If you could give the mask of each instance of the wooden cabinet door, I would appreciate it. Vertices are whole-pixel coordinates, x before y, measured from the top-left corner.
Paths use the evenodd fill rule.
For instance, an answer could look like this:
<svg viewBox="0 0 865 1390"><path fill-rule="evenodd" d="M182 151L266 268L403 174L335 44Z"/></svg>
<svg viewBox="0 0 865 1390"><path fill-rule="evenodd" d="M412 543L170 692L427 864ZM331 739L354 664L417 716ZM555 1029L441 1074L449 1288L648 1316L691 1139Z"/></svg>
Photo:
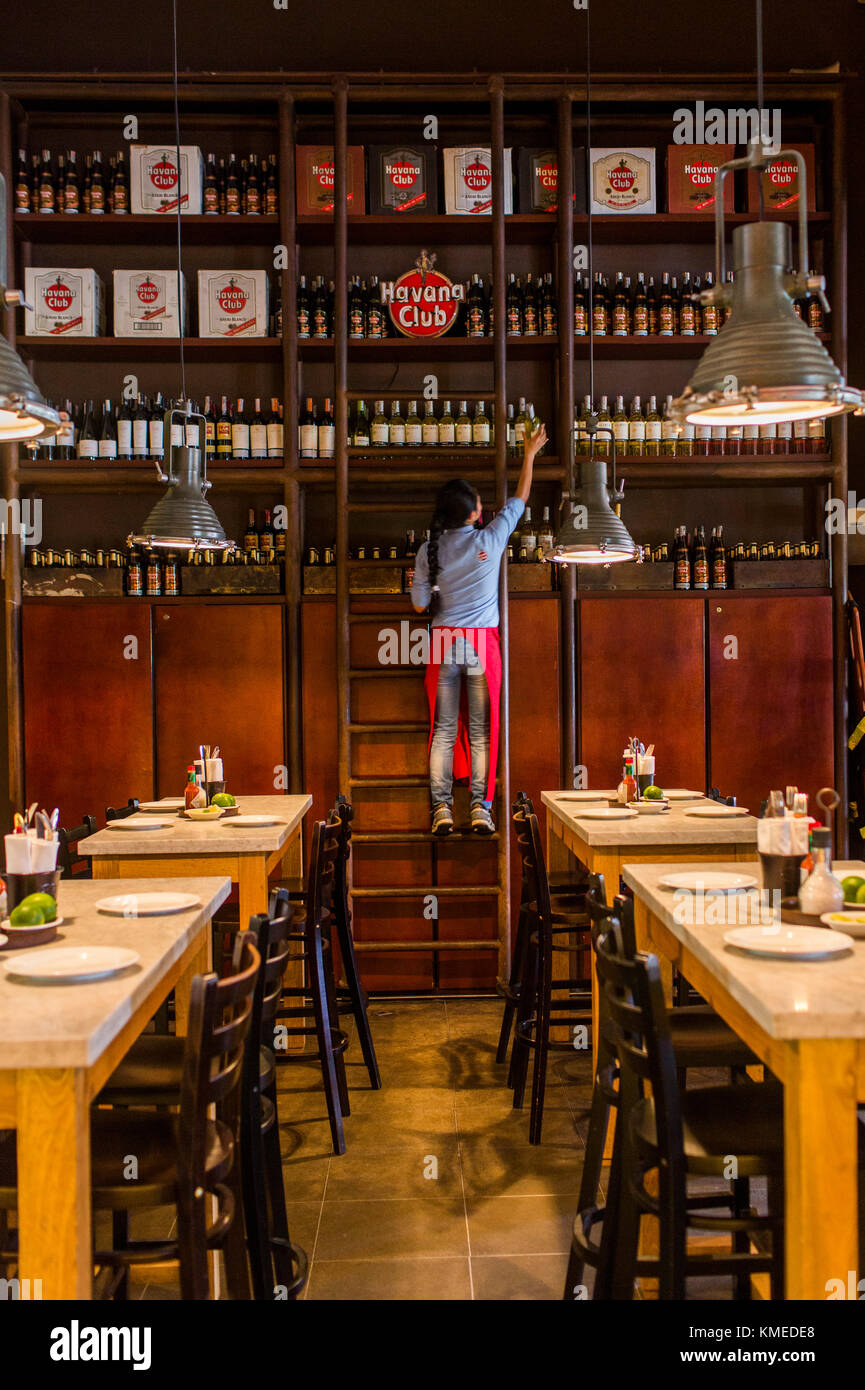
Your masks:
<svg viewBox="0 0 865 1390"><path fill-rule="evenodd" d="M578 607L579 759L587 767L589 788L614 787L621 778L622 752L630 735L638 735L646 744L655 743L657 785L705 790L706 740L704 639L705 601L700 598L678 599L654 594L650 597L580 597Z"/></svg>
<svg viewBox="0 0 865 1390"><path fill-rule="evenodd" d="M125 804L131 795L145 800L153 796L151 608L147 605L70 601L22 605L26 800L50 808L59 805L62 826L79 825L84 814L95 814L102 824L107 806Z"/></svg>
<svg viewBox="0 0 865 1390"><path fill-rule="evenodd" d="M809 793L809 804L816 815L814 796L821 787L833 784L833 654L831 597L825 596L741 597L726 599L709 599L710 783L756 812L770 790L792 784Z"/></svg>
<svg viewBox="0 0 865 1390"><path fill-rule="evenodd" d="M228 604L223 602L204 605L154 606L157 776L158 796L181 795L188 766L197 755L200 742L219 745L228 789L239 794L272 794L285 788L284 776L280 779L277 771L285 766L284 723L284 658L282 605Z"/></svg>

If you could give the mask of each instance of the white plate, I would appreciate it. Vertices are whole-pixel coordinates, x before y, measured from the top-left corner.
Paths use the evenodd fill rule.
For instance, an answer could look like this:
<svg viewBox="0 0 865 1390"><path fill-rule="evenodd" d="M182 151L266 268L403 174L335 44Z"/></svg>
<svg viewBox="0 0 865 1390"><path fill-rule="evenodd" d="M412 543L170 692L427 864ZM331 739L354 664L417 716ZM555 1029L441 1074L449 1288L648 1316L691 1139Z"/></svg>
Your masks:
<svg viewBox="0 0 865 1390"><path fill-rule="evenodd" d="M594 806L579 812L579 819L617 820L637 817L636 811L626 807L612 807Z"/></svg>
<svg viewBox="0 0 865 1390"><path fill-rule="evenodd" d="M158 891L156 892L132 893L116 895L98 900L95 905L97 910L104 913L128 918L163 915L181 912L201 905L201 899L191 894Z"/></svg>
<svg viewBox="0 0 865 1390"><path fill-rule="evenodd" d="M129 949L105 946L86 947L38 948L12 957L2 963L4 971L12 977L49 982L77 982L103 978L116 974L137 963L140 958L139 953Z"/></svg>
<svg viewBox="0 0 865 1390"><path fill-rule="evenodd" d="M145 801L140 803L138 810L145 813L167 813L183 809L185 805L185 799L181 797L175 798L167 798L157 801Z"/></svg>
<svg viewBox="0 0 865 1390"><path fill-rule="evenodd" d="M50 922L40 924L22 925L14 926L7 917L0 924L5 932L9 932L13 934L19 931L28 931L41 930L46 927L58 927L64 922L62 916L58 916Z"/></svg>
<svg viewBox="0 0 865 1390"><path fill-rule="evenodd" d="M865 910L849 910L821 914L820 921L834 930L844 932L855 938L865 938Z"/></svg>
<svg viewBox="0 0 865 1390"><path fill-rule="evenodd" d="M634 803L634 807L638 814L647 815L660 814L670 811L669 803L663 800L657 801L648 800Z"/></svg>
<svg viewBox="0 0 865 1390"><path fill-rule="evenodd" d="M758 887L758 879L751 875L733 872L707 870L691 871L668 874L659 879L659 886L673 889L708 892L728 892Z"/></svg>
<svg viewBox="0 0 865 1390"><path fill-rule="evenodd" d="M252 827L288 824L283 820L275 815L255 814L241 814L236 816L222 818L221 822L226 826Z"/></svg>
<svg viewBox="0 0 865 1390"><path fill-rule="evenodd" d="M691 791L687 789L677 788L665 790L664 794L667 800L684 801L705 800L705 793L698 791Z"/></svg>
<svg viewBox="0 0 865 1390"><path fill-rule="evenodd" d="M576 790L578 791L566 792L556 794L556 800L565 801L602 803L607 801L616 794L612 790L594 792L587 790Z"/></svg>
<svg viewBox="0 0 865 1390"><path fill-rule="evenodd" d="M733 807L719 804L685 808L683 815L702 818L724 818L748 816L751 812L746 808L737 806Z"/></svg>
<svg viewBox="0 0 865 1390"><path fill-rule="evenodd" d="M754 926L738 927L724 934L724 939L727 944L754 955L766 957L814 960L841 954L855 945L852 937L839 931L829 935L821 928L793 925L780 924L769 926Z"/></svg>
<svg viewBox="0 0 865 1390"><path fill-rule="evenodd" d="M146 817L134 816L107 822L106 829L116 831L134 832L158 830L171 828L174 822L163 819L156 819L151 814Z"/></svg>
<svg viewBox="0 0 865 1390"><path fill-rule="evenodd" d="M186 812L186 817L193 820L206 822L210 821L214 822L220 819L224 813L224 808L217 807L213 809L201 807L191 807Z"/></svg>

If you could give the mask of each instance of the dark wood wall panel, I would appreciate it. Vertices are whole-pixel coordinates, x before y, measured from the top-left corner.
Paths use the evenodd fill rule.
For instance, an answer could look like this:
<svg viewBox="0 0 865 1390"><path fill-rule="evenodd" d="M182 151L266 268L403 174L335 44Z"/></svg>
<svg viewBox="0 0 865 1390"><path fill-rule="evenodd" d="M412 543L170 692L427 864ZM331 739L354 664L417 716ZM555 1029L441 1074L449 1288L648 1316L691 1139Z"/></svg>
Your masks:
<svg viewBox="0 0 865 1390"><path fill-rule="evenodd" d="M832 608L829 596L783 597L709 603L710 746L712 783L756 812L771 788L794 784L808 792L811 812L820 815L814 799L817 790L833 783L832 700Z"/></svg>
<svg viewBox="0 0 865 1390"><path fill-rule="evenodd" d="M438 935L441 940L495 940L498 930L496 898L454 900L442 897L439 901ZM493 950L464 951L440 951L439 953L439 987L446 990L486 990L495 987L497 960L497 953Z"/></svg>
<svg viewBox="0 0 865 1390"><path fill-rule="evenodd" d="M404 899L372 900L356 899L353 906L353 928L356 941L423 941L432 939L434 923L423 917L423 898L415 897ZM433 952L432 951L358 952L359 967L366 989L394 991L427 990L434 988Z"/></svg>
<svg viewBox="0 0 865 1390"><path fill-rule="evenodd" d="M702 600L680 601L655 596L628 598L581 598L578 603L579 758L587 768L589 788L616 787L622 772L622 751L629 736L636 733L648 744L654 741L658 785L705 789L706 739L704 637L705 604Z"/></svg>
<svg viewBox="0 0 865 1390"><path fill-rule="evenodd" d="M388 732L379 733L357 733L353 735L352 748L352 769L355 776L426 776L428 771L428 734L411 732Z"/></svg>
<svg viewBox="0 0 865 1390"><path fill-rule="evenodd" d="M423 672L419 672L417 676L399 677L389 680L379 677L358 677L352 681L352 719L358 722L379 722L418 721L428 719L428 707L423 680Z"/></svg>
<svg viewBox="0 0 865 1390"><path fill-rule="evenodd" d="M97 814L102 824L107 805L125 804L130 795L145 799L153 796L152 656L149 606L62 602L25 604L22 612L26 799L47 807L59 806L63 826L79 824L83 814ZM181 768L173 791L181 791L184 778ZM124 654L138 651L134 660Z"/></svg>
<svg viewBox="0 0 865 1390"><path fill-rule="evenodd" d="M153 609L156 695L158 719L157 784L159 796L182 793L186 769L203 741L220 747L228 788L237 793L272 794L277 787L275 769L284 765L283 612L277 605L213 604L203 608L158 606Z"/></svg>

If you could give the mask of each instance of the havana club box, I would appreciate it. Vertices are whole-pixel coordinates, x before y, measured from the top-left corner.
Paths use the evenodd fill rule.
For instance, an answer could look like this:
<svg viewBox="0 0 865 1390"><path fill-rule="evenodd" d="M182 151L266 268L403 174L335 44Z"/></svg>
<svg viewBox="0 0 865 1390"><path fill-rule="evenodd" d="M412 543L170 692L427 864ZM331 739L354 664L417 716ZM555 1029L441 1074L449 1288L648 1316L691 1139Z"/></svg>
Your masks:
<svg viewBox="0 0 865 1390"><path fill-rule="evenodd" d="M169 145L150 146L133 144L130 148L130 188L131 210L133 214L176 214L179 200L181 213L201 214L203 210L204 163L200 148L196 146L180 146L179 151L180 162L178 167L178 149Z"/></svg>
<svg viewBox="0 0 865 1390"><path fill-rule="evenodd" d="M558 206L558 154L556 150L521 147L518 152L519 212L524 213L555 213ZM586 214L585 165L585 149L575 148L573 154L574 210L575 214Z"/></svg>
<svg viewBox="0 0 865 1390"><path fill-rule="evenodd" d="M618 147L600 148L591 149L591 209L594 214L619 214L652 213L657 212L655 187L655 149L646 147L628 148Z"/></svg>
<svg viewBox="0 0 865 1390"><path fill-rule="evenodd" d="M764 208L767 214L797 212L800 189L798 166L795 161L782 154L772 159L763 170L748 170L748 212L758 212L760 181L762 181ZM807 211L816 211L815 160L813 143L797 143L795 147L804 156L807 178Z"/></svg>
<svg viewBox="0 0 865 1390"><path fill-rule="evenodd" d="M181 333L181 312L178 303L178 284L176 271L118 270L113 271L113 332L115 337L164 338L178 338ZM187 320L187 298L185 277L181 275L182 319Z"/></svg>
<svg viewBox="0 0 865 1390"><path fill-rule="evenodd" d="M469 214L492 215L492 158L490 147L462 146L443 149L445 202L446 214ZM504 213L513 213L513 183L512 150L507 148L503 151L504 161Z"/></svg>
<svg viewBox="0 0 865 1390"><path fill-rule="evenodd" d="M334 208L334 147L314 146L298 146L296 153L296 176L297 212L301 215L332 215ZM347 146L347 207L350 215L365 214L364 150L362 146Z"/></svg>
<svg viewBox="0 0 865 1390"><path fill-rule="evenodd" d="M714 181L718 167L734 159L735 145L715 145L675 144L667 147L667 210L671 214L715 213ZM734 180L732 173L726 176L724 183L724 208L726 212L734 212Z"/></svg>
<svg viewBox="0 0 865 1390"><path fill-rule="evenodd" d="M435 147L382 146L374 145L368 148L369 210L374 214L438 213Z"/></svg>
<svg viewBox="0 0 865 1390"><path fill-rule="evenodd" d="M32 336L98 337L105 335L105 308L104 287L95 269L85 268L56 269L29 267L25 271L25 292L27 300L33 307L25 310L25 335Z"/></svg>
<svg viewBox="0 0 865 1390"><path fill-rule="evenodd" d="M226 271L198 270L199 337L206 338L248 337L267 337L269 322L269 284L267 271Z"/></svg>

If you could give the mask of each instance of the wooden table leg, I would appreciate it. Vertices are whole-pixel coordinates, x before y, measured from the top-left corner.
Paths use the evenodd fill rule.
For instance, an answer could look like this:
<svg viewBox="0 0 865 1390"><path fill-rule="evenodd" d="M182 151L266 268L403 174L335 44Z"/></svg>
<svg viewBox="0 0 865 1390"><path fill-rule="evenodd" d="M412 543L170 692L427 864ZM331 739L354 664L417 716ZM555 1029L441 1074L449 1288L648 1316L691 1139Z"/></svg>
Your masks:
<svg viewBox="0 0 865 1390"><path fill-rule="evenodd" d="M814 1039L791 1043L784 1078L786 1300L826 1300L833 1278L848 1286L848 1271L856 1271L853 1284L859 1279L859 1259L857 1229L857 1129L856 1042L848 1039Z"/></svg>
<svg viewBox="0 0 865 1390"><path fill-rule="evenodd" d="M30 1280L31 1295L36 1281L41 1281L41 1297L46 1300L89 1300L92 1296L93 1263L92 1259L89 1103L84 1072L70 1069L22 1069L17 1072L17 1133L20 1278Z"/></svg>
<svg viewBox="0 0 865 1390"><path fill-rule="evenodd" d="M239 856L238 863L239 920L241 930L248 930L250 916L267 912L269 899L268 880L265 855L246 855Z"/></svg>
<svg viewBox="0 0 865 1390"><path fill-rule="evenodd" d="M190 960L182 975L178 979L174 989L175 1011L175 1031L177 1036L186 1036L188 1028L191 983L195 975L209 972L213 967L213 954L212 950L213 934L212 920L208 919L200 933L197 950Z"/></svg>

